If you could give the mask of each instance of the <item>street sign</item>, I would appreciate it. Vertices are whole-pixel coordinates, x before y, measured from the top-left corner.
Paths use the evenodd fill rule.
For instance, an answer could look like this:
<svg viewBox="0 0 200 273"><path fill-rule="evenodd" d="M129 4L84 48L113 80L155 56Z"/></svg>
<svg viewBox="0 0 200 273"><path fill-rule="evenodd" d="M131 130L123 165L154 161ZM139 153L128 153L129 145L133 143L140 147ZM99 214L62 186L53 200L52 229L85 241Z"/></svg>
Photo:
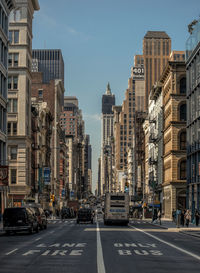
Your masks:
<svg viewBox="0 0 200 273"><path fill-rule="evenodd" d="M47 185L51 184L50 183L50 177L51 169L48 167L44 167L43 176L44 180L44 184Z"/></svg>
<svg viewBox="0 0 200 273"><path fill-rule="evenodd" d="M62 189L62 197L65 197L65 189Z"/></svg>
<svg viewBox="0 0 200 273"><path fill-rule="evenodd" d="M70 197L74 197L74 191L70 191Z"/></svg>

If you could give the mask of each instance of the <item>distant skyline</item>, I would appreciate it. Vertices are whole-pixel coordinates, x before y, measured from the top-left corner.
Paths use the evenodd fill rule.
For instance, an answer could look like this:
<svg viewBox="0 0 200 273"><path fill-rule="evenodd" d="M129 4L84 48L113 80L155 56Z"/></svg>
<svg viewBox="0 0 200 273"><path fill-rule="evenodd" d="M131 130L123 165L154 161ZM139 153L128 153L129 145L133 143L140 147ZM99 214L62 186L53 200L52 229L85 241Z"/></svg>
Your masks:
<svg viewBox="0 0 200 273"><path fill-rule="evenodd" d="M180 0L174 1L150 0L100 0L39 0L40 10L34 14L33 27L33 49L61 49L65 65L65 96L76 96L79 101L79 107L82 111L85 122L85 132L90 135L92 147L93 191L96 187L97 177L98 157L100 157L101 137L100 121L101 111L101 99L106 90L107 84L109 82L113 94L115 94L116 101L116 105L121 105L124 98L125 91L128 85L128 80L133 62L134 55L138 54L142 54L142 46L143 38L147 31L151 30L156 31L165 31L170 37L172 41L172 50L185 50L185 45L186 41L189 36L187 29L188 24L195 19L198 19L200 14L200 5L199 0Z"/></svg>

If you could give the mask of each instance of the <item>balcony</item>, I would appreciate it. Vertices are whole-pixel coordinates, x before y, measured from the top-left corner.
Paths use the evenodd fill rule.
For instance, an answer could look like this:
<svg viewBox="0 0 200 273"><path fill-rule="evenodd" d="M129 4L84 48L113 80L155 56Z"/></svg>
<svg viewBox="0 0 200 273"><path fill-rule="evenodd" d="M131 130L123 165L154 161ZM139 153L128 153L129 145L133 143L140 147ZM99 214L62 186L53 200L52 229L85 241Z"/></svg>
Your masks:
<svg viewBox="0 0 200 273"><path fill-rule="evenodd" d="M149 158L149 165L156 165L157 163L157 159L156 158L152 156L152 157Z"/></svg>
<svg viewBox="0 0 200 273"><path fill-rule="evenodd" d="M155 143L156 142L158 138L156 134L154 133L150 133L149 138L149 143Z"/></svg>

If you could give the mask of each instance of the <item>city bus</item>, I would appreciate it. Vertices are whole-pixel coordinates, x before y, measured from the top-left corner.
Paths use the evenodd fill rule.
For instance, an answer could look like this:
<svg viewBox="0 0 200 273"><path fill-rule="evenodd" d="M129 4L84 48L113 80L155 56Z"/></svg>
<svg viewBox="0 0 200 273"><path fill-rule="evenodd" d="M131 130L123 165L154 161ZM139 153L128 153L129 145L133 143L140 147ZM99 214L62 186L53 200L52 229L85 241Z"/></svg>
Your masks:
<svg viewBox="0 0 200 273"><path fill-rule="evenodd" d="M106 193L105 197L104 208L104 223L105 225L110 224L115 224L119 223L127 225L129 222L129 194L127 193Z"/></svg>

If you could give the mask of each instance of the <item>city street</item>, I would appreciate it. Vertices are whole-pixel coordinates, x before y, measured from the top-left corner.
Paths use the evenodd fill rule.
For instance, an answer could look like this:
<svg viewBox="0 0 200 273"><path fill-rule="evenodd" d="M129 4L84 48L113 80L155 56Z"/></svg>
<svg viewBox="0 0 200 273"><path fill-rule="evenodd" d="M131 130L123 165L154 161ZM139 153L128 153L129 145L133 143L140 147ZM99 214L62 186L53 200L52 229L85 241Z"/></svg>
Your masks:
<svg viewBox="0 0 200 273"><path fill-rule="evenodd" d="M200 238L195 237L178 232L177 229L164 229L158 226L154 226L147 221L139 220L131 220L129 226L104 226L102 216L93 224L76 224L75 219L67 219L63 221L58 219L49 221L48 229L32 235L24 233L7 236L2 233L0 236L0 261L1 265L0 270L1 273L23 273L41 272L45 273L49 272L90 273L109 273L114 272L119 273L124 272L128 273L139 272L157 273L166 272L179 272L183 273L194 272L199 272L200 268Z"/></svg>

